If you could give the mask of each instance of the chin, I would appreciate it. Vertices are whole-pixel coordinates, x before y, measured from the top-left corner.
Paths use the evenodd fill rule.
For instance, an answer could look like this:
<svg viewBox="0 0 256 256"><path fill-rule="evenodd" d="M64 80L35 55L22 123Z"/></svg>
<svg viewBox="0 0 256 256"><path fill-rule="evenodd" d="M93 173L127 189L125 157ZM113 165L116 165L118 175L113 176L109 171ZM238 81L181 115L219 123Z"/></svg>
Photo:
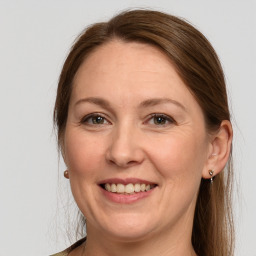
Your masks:
<svg viewBox="0 0 256 256"><path fill-rule="evenodd" d="M132 217L131 219L127 218L121 218L120 221L110 221L111 224L103 227L100 229L104 229L107 235L112 237L112 238L121 242L134 242L142 240L149 237L151 235L152 235L154 229L152 221L150 222L144 218L136 218Z"/></svg>
<svg viewBox="0 0 256 256"><path fill-rule="evenodd" d="M111 235L114 240L121 242L138 242L147 239L152 235L150 231L148 230L136 229L132 230L124 229L117 229L119 230L114 230L110 231L109 235Z"/></svg>

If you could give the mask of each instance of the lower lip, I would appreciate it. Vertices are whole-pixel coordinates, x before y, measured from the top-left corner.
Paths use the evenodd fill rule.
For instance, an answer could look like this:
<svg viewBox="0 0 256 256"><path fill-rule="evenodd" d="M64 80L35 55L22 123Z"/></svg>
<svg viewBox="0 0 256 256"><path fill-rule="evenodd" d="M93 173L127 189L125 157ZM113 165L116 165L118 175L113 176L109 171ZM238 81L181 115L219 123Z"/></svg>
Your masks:
<svg viewBox="0 0 256 256"><path fill-rule="evenodd" d="M123 204L129 204L134 203L143 199L151 195L155 189L156 187L153 188L148 191L143 192L139 192L132 194L125 194L113 193L106 190L101 187L100 187L105 197L109 200L116 203Z"/></svg>

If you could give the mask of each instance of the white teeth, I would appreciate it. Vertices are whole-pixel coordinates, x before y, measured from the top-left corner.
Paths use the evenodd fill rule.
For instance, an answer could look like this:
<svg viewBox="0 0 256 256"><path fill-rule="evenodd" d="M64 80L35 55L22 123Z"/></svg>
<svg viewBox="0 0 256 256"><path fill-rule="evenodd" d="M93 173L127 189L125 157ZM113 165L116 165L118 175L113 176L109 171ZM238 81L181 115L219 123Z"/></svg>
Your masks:
<svg viewBox="0 0 256 256"><path fill-rule="evenodd" d="M131 194L129 193L134 193L134 191L135 189L133 184L129 184L125 186L125 192Z"/></svg>
<svg viewBox="0 0 256 256"><path fill-rule="evenodd" d="M115 184L111 184L111 188L110 186L111 192L117 192L117 188Z"/></svg>
<svg viewBox="0 0 256 256"><path fill-rule="evenodd" d="M125 191L125 186L122 184L117 184L116 188L117 186L117 193L124 193Z"/></svg>
<svg viewBox="0 0 256 256"><path fill-rule="evenodd" d="M111 187L109 183L107 183L105 184L105 188L107 191L111 191Z"/></svg>
<svg viewBox="0 0 256 256"><path fill-rule="evenodd" d="M132 194L135 192L141 192L148 191L153 188L154 188L154 185L144 184L131 184L131 183L126 185L122 184L112 184L106 183L105 185L105 189L110 192L115 193L119 193L124 194L122 193Z"/></svg>
<svg viewBox="0 0 256 256"><path fill-rule="evenodd" d="M139 184L135 184L134 189L135 192L140 192L141 190L141 185Z"/></svg>

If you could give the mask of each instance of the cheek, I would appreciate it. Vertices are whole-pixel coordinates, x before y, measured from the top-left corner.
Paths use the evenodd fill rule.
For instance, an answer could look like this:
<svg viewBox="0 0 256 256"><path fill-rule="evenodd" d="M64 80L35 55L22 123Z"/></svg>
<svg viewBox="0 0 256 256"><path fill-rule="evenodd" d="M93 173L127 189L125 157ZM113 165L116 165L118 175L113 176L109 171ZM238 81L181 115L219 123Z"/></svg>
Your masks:
<svg viewBox="0 0 256 256"><path fill-rule="evenodd" d="M205 161L204 155L206 150L205 143L201 140L201 141L194 136L184 137L186 136L177 136L163 140L161 146L156 148L152 144L151 151L151 159L160 177L160 186L163 192L162 199L162 204L158 207L166 211L167 216L172 216L175 218L182 215L183 213L188 212L192 213L196 202L197 195L201 180L202 172ZM172 210L176 208L176 212Z"/></svg>
<svg viewBox="0 0 256 256"><path fill-rule="evenodd" d="M99 148L99 141L93 137L83 135L83 132L79 131L70 132L67 130L65 138L65 161L72 175L79 175L80 177L89 175L91 177L92 174L95 173L96 169L98 170L100 165L102 161L102 157L104 154L104 148L102 144Z"/></svg>
<svg viewBox="0 0 256 256"><path fill-rule="evenodd" d="M151 150L150 154L152 161L157 168L160 174L171 181L178 179L182 179L188 177L196 178L197 180L201 178L201 175L206 158L206 146L205 142L202 138L198 138L196 135L190 136L183 134L177 134L174 136L170 136L166 138L161 141L157 140L151 144Z"/></svg>

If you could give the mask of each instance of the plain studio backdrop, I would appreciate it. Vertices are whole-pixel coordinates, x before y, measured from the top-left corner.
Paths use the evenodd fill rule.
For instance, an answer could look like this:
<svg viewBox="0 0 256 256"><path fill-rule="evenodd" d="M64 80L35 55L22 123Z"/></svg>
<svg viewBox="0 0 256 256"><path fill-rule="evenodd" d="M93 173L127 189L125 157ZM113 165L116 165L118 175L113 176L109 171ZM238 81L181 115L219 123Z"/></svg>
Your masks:
<svg viewBox="0 0 256 256"><path fill-rule="evenodd" d="M255 165L256 153L256 63L256 0L235 1L175 0L122 1L118 0L93 1L79 0L75 1L59 0L32 1L26 0L20 1L0 0L0 132L0 256L8 255L41 256L62 250L69 245L65 231L65 205L73 205L68 190L68 183L63 177L64 165L61 159L59 165L55 135L52 122L52 116L58 78L63 62L76 36L89 24L107 19L122 10L133 7L153 8L185 18L203 32L213 45L219 55L225 72L231 104L235 135L234 148L235 170L237 182L238 196L235 194L237 248L235 256L256 256L256 169Z"/></svg>

